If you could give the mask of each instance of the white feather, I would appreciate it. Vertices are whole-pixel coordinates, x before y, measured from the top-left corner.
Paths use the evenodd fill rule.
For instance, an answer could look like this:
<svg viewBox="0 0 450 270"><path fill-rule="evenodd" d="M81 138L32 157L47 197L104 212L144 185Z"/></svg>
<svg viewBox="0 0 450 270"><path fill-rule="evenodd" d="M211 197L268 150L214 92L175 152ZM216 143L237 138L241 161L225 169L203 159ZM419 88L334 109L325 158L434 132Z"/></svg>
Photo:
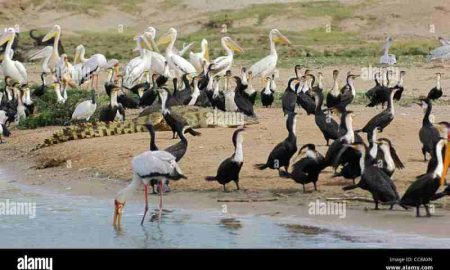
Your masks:
<svg viewBox="0 0 450 270"><path fill-rule="evenodd" d="M133 172L137 173L139 176L143 177L155 173L169 175L173 174L174 168L175 157L171 154L165 151L146 151L137 156L133 158L132 162L132 166Z"/></svg>
<svg viewBox="0 0 450 270"><path fill-rule="evenodd" d="M94 114L97 107L97 104L92 103L92 100L87 100L78 104L75 109L72 115L72 120L84 120L89 121L90 117Z"/></svg>

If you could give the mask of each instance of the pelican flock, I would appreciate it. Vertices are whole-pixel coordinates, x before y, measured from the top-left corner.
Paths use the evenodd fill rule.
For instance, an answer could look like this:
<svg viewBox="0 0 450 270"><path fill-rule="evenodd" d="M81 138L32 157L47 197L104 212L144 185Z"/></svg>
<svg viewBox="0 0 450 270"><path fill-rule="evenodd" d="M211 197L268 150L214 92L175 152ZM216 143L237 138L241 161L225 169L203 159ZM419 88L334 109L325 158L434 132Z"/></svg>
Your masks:
<svg viewBox="0 0 450 270"><path fill-rule="evenodd" d="M194 43L185 44L181 50L176 49L178 31L172 27L158 38L156 30L152 25L135 37L137 56L123 64L100 53L85 56L85 43L76 47L72 63L68 54L59 51L63 28L55 24L41 41L46 46L30 55L30 60L39 60L40 85L31 93L27 71L24 64L14 59L13 45L16 35L15 28L6 28L0 39L0 45L6 45L1 67L5 88L0 93L0 144L4 137L15 136L9 132L10 123L18 124L40 110L33 100L54 92L55 106L66 107L73 89L90 84L89 99L79 101L73 109L71 120L74 125L98 120L102 122L127 121L127 109L139 110L139 117L154 112L160 114L179 142L161 151L156 145L154 128L150 122L145 124L150 134L150 148L131 160L132 178L130 184L119 192L114 198L114 226L120 226L125 204L136 190L143 186L145 205L141 224L143 224L148 210L148 185L157 186L160 195L159 218L163 209L163 193L167 191L169 182L188 178L181 170L183 156L189 156L187 132L194 136L204 136L190 125L190 120L177 112L175 107L199 107L242 116L246 119L266 121L258 117L255 106L275 107L284 118L287 137L272 148L267 146L267 155L259 158L261 162L250 167L256 170L265 170L265 174L274 174L269 169L277 170L275 177L292 180L302 185L303 192L310 188L305 185L311 183L317 192L321 174L330 166L335 171L331 178L340 177L354 181L343 187L343 192L359 188L372 195L376 210L385 203L391 209L397 206L407 209L413 206L420 217L420 207L424 206L427 216L431 216L429 203L448 195L448 188L438 192L444 184L450 160L448 141L450 137L450 124L444 120L436 124L432 113L433 103L445 96L441 72L436 74L436 85L428 94L417 99L417 104L425 111L418 138L422 144L422 154L425 161L430 157L427 169L401 195L397 189L394 174L406 166L395 151L396 138L376 137L400 121L396 115L396 104L402 97L404 90L405 71L401 71L396 81L387 67L398 64L395 55L388 53L393 41L392 37L387 37L379 63L382 68L374 76L375 85L364 94L368 107L381 108L364 126L354 127L353 120L358 114L351 110L357 96L356 82L360 75L349 72L345 73L345 85L339 86L339 70L317 72L302 65L295 65L293 74L283 83L285 91L278 97L276 89L276 73L279 57L276 45L292 45L291 41L276 28L269 32L269 54L249 67L235 66L235 53L245 53L237 39L227 35L219 39L225 54L211 60L209 40L201 39L200 48L193 51ZM245 151L243 132L252 127L237 125L231 137L235 151L218 165L215 176L201 176L208 181L217 181L226 192L226 184L234 182L239 191L241 169L244 165L244 154L251 153L250 149ZM318 135L322 134L328 151L320 154L318 145L303 140L295 127L303 125L306 117L314 117ZM441 46L430 53L430 60L446 58L450 55L450 42L440 38ZM107 73L104 89L109 101L107 105L99 106L98 76L102 71ZM333 82L332 88L323 90L328 75ZM262 84L257 88L255 78L261 78ZM235 67L239 72L233 73Z"/></svg>

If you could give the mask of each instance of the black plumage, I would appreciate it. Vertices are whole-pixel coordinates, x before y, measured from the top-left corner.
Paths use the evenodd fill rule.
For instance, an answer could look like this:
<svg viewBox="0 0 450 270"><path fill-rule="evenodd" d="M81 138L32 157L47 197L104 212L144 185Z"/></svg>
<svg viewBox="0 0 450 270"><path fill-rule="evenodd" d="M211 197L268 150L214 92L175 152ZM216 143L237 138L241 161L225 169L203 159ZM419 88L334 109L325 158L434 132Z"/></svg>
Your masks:
<svg viewBox="0 0 450 270"><path fill-rule="evenodd" d="M404 91L403 81L404 75L407 73L404 71L400 71L399 78L399 82L398 80L397 84L393 87L399 89L395 92L393 100L399 101L401 99L403 91Z"/></svg>
<svg viewBox="0 0 450 270"><path fill-rule="evenodd" d="M174 86L174 91L171 97L168 101L171 107L172 106L176 104L177 105L182 105L186 104L187 101L190 100L192 92L191 84L188 77L189 76L191 75L187 74L183 74L182 76L182 80L184 87L184 88L180 90L179 91L175 85ZM170 103L174 101L174 104Z"/></svg>
<svg viewBox="0 0 450 270"><path fill-rule="evenodd" d="M271 87L272 83L271 85L272 78L270 77L266 77L266 85L261 91L261 101L263 106L266 107L271 107L274 100L274 92L275 92Z"/></svg>
<svg viewBox="0 0 450 270"><path fill-rule="evenodd" d="M125 119L125 111L121 104L120 105L117 101L117 95L120 90L119 88L115 86L116 87L112 88L111 93L110 103L102 108L99 113L99 121L106 122L110 122L115 120L116 116L120 116L124 121Z"/></svg>
<svg viewBox="0 0 450 270"><path fill-rule="evenodd" d="M212 106L210 100L207 95L206 90L199 90L197 81L199 77L194 77L192 80L191 86L193 89L192 93L189 99L185 101L185 105L193 105L203 107L210 107Z"/></svg>
<svg viewBox="0 0 450 270"><path fill-rule="evenodd" d="M432 196L431 200L437 200L445 196L450 196L450 185L448 185L445 190L441 191L443 192L436 193L436 194Z"/></svg>
<svg viewBox="0 0 450 270"><path fill-rule="evenodd" d="M368 123L360 130L367 133L374 130L376 128L381 132L383 132L384 127L385 128L393 121L395 114L394 115L395 109L394 111L393 96L397 90L398 89L394 88L393 89L389 89L389 94L388 105L387 109L383 111L376 115L368 121Z"/></svg>
<svg viewBox="0 0 450 270"><path fill-rule="evenodd" d="M334 140L338 139L339 134L339 126L337 122L332 118L330 114L326 115L322 109L322 106L324 97L321 90L317 90L312 92L315 97L315 122L318 127L322 133L326 141L326 145L329 146L329 139Z"/></svg>
<svg viewBox="0 0 450 270"><path fill-rule="evenodd" d="M275 146L269 155L266 163L260 164L256 164L255 168L262 170L267 168L280 170L283 166L285 169L285 171L288 171L290 160L297 150L297 141L295 129L296 127L296 113L289 113L287 117L286 123L286 127L288 131L288 137L284 140Z"/></svg>
<svg viewBox="0 0 450 270"><path fill-rule="evenodd" d="M433 150L433 154L437 161L438 166L436 166L435 171L421 175L417 177L415 182L410 185L401 199L400 204L405 207L416 207L416 216L420 218L420 206L423 205L426 211L427 217L431 216L429 209L429 203L441 185L441 178L443 165L442 150L445 144L445 140L441 138L436 144Z"/></svg>
<svg viewBox="0 0 450 270"><path fill-rule="evenodd" d="M117 102L123 106L124 108L135 109L139 107L139 100L135 99L132 97L122 92L117 96Z"/></svg>
<svg viewBox="0 0 450 270"><path fill-rule="evenodd" d="M226 111L225 104L225 97L223 92L219 90L219 77L214 77L212 80L212 85L213 89L211 90L206 89L206 93L209 99L211 104L214 109L218 109L222 111Z"/></svg>
<svg viewBox="0 0 450 270"><path fill-rule="evenodd" d="M326 105L328 108L332 108L339 104L340 98L341 93L338 84L338 78L339 72L338 70L334 70L333 73L333 81L334 81L332 89L328 92L326 99Z"/></svg>
<svg viewBox="0 0 450 270"><path fill-rule="evenodd" d="M341 109L341 110L345 110L347 106L351 103L355 97L356 93L356 90L353 83L354 79L358 77L360 75L356 75L348 74L347 77L346 82L346 86L342 87L340 91L341 93L339 97L339 101L337 103L334 107L337 107Z"/></svg>
<svg viewBox="0 0 450 270"><path fill-rule="evenodd" d="M234 76L235 82L236 80L236 85L237 85L235 90L234 101L238 109L238 111L248 116L255 116L253 105L251 101L248 98L244 97L238 89L242 84L241 78Z"/></svg>
<svg viewBox="0 0 450 270"><path fill-rule="evenodd" d="M300 92L297 95L297 103L300 107L304 109L307 114L307 115L314 114L315 114L315 104L314 100L309 94L302 91L298 91Z"/></svg>
<svg viewBox="0 0 450 270"><path fill-rule="evenodd" d="M427 160L426 153L432 155L434 146L438 141L440 137L440 134L436 127L432 124L429 118L432 110L432 103L430 99L426 98L421 98L419 105L425 108L425 111L422 123L422 127L419 131L419 138L422 144L422 153L425 161Z"/></svg>
<svg viewBox="0 0 450 270"><path fill-rule="evenodd" d="M345 153L344 152L340 154L341 150L343 149L345 144L351 144L357 142L361 142L362 138L357 134L353 131L352 122L353 122L352 115L353 111L341 111L340 123L338 135L340 137L332 143L329 147L325 156L325 166L333 166L336 168L340 165L344 165L348 162L353 160L358 159L359 156L357 152L350 148L347 149Z"/></svg>
<svg viewBox="0 0 450 270"><path fill-rule="evenodd" d="M389 139L385 138L379 138L378 141L378 146L379 148L377 158L377 166L379 167L390 177L392 176L396 169L403 169L404 165L398 156L394 147L392 143Z"/></svg>
<svg viewBox="0 0 450 270"><path fill-rule="evenodd" d="M185 131L189 133L194 136L202 135L201 134L201 133L196 131L190 127L190 126L185 118L181 115L175 112L169 110L166 105L168 96L168 92L166 89L162 88L158 88L158 92L160 96L161 102L161 108L164 119L171 129L173 133L173 138L175 138L175 134L176 134L178 130L182 130L186 127Z"/></svg>
<svg viewBox="0 0 450 270"><path fill-rule="evenodd" d="M43 46L53 46L54 42L54 37L51 38L46 41L42 41L45 35L39 35L34 33L37 32L37 29L31 29L29 33L30 39L31 37L34 41L36 47ZM58 50L59 54L63 54L64 53L64 49L60 39L58 42Z"/></svg>
<svg viewBox="0 0 450 270"><path fill-rule="evenodd" d="M316 185L320 173L324 167L324 157L315 149L315 145L311 144L305 144L299 151L300 155L306 148L306 157L300 159L300 160L293 164L293 168L291 172L278 171L280 176L286 178L290 178L303 186L303 192L305 192L305 184L313 183L315 189L317 192L317 185Z"/></svg>
<svg viewBox="0 0 450 270"><path fill-rule="evenodd" d="M389 176L383 172L380 168L373 164L373 161L371 157L368 153L368 147L363 143L355 143L350 146L355 149L362 154L360 158L362 166L361 171L361 179L356 185L352 185L344 187L343 190L350 190L356 188L360 188L366 190L370 192L374 200L375 204L375 210L379 210L379 201L390 205L392 210L392 207L399 202L399 196L395 185Z"/></svg>
<svg viewBox="0 0 450 270"><path fill-rule="evenodd" d="M45 92L45 87L46 89L45 83L45 79L46 73L42 72L40 76L42 84L36 88L35 89L33 92L33 95L37 97L38 97L42 96Z"/></svg>
<svg viewBox="0 0 450 270"><path fill-rule="evenodd" d="M436 100L440 98L443 94L442 88L441 85L441 78L442 74L441 73L437 73L436 76L436 86L429 91L427 97L428 99L432 100Z"/></svg>
<svg viewBox="0 0 450 270"><path fill-rule="evenodd" d="M234 181L236 185L237 190L241 189L239 188L239 176L243 163L243 139L242 134L243 128L238 128L233 134L232 140L235 148L233 155L221 162L217 171L216 176L209 176L205 177L205 180L210 181L216 181L223 185L223 190L226 191L226 184L232 181Z"/></svg>
<svg viewBox="0 0 450 270"><path fill-rule="evenodd" d="M295 112L296 103L297 99L297 95L296 92L299 86L299 82L297 78L293 78L289 79L288 84L282 96L282 107L284 115Z"/></svg>

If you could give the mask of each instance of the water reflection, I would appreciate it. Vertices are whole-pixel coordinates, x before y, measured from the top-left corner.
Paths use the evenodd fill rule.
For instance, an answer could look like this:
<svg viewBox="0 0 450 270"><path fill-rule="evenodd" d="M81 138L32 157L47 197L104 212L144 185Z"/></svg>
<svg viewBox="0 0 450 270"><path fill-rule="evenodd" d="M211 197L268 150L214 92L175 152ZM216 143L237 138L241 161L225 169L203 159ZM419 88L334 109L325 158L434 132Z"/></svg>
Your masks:
<svg viewBox="0 0 450 270"><path fill-rule="evenodd" d="M344 230L329 229L308 224L306 220L263 216L225 215L216 211L201 211L176 208L166 204L161 221L147 219L141 227L140 222L142 215L142 204L128 201L121 230L115 230L112 224L113 209L110 200L42 193L29 187L24 187L11 183L2 183L0 190L0 200L9 199L17 201L32 201L37 203L36 218L30 219L25 216L0 216L0 248L19 248L23 247L34 248L83 248L179 248L183 247L188 248L357 248L380 247L416 247L419 242L421 248L449 246L448 239L428 238L415 235L393 235L386 232L351 228Z"/></svg>

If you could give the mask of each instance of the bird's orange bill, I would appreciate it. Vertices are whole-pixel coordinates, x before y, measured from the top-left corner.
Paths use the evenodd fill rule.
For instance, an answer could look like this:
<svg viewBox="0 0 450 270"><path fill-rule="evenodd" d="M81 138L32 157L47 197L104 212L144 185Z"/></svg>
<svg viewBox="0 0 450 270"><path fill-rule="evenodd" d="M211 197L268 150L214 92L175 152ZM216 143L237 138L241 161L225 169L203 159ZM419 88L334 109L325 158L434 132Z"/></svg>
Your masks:
<svg viewBox="0 0 450 270"><path fill-rule="evenodd" d="M448 133L448 139L446 147L444 162L444 166L440 181L440 184L441 186L444 185L446 176L450 165L450 130Z"/></svg>
<svg viewBox="0 0 450 270"><path fill-rule="evenodd" d="M116 227L120 227L121 225L121 219L123 211L124 203L121 203L117 201L115 201L115 209L114 214L113 225Z"/></svg>

